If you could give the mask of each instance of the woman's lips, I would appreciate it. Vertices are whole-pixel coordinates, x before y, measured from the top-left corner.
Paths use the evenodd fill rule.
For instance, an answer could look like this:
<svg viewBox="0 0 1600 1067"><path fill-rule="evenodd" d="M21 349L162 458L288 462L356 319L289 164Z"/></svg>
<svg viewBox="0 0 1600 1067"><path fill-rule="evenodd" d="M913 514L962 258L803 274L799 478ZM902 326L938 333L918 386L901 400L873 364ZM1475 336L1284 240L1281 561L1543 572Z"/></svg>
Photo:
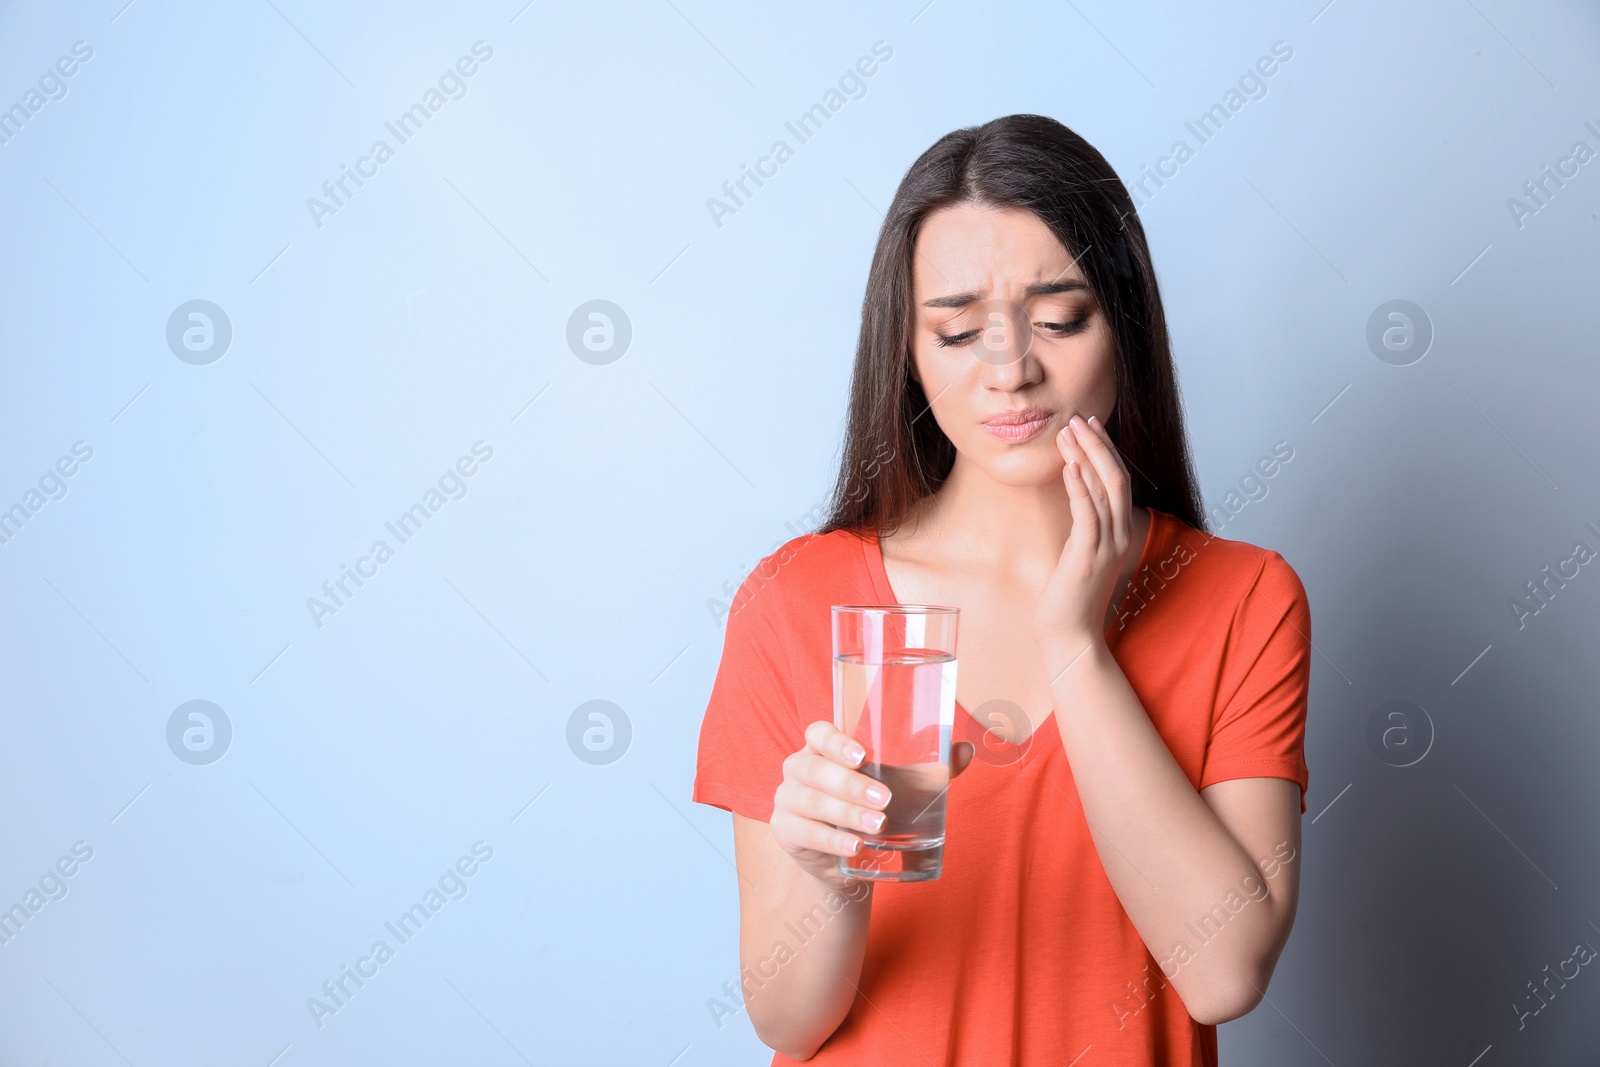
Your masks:
<svg viewBox="0 0 1600 1067"><path fill-rule="evenodd" d="M1050 416L1043 415L1026 422L987 422L983 424L985 429L996 438L1009 443L1021 443L1030 440L1043 431L1050 421Z"/></svg>

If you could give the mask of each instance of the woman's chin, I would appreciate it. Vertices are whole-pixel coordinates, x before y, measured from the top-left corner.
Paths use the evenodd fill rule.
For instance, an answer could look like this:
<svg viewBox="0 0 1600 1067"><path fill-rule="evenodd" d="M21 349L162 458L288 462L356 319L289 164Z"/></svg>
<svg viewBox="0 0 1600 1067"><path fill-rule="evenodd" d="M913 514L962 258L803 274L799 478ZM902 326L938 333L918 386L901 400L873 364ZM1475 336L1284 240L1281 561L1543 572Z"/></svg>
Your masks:
<svg viewBox="0 0 1600 1067"><path fill-rule="evenodd" d="M1066 463L1053 446L1049 451L1031 448L1018 448L1001 457L987 457L974 464L994 482L1013 488L1035 488L1048 485L1063 486L1062 473Z"/></svg>

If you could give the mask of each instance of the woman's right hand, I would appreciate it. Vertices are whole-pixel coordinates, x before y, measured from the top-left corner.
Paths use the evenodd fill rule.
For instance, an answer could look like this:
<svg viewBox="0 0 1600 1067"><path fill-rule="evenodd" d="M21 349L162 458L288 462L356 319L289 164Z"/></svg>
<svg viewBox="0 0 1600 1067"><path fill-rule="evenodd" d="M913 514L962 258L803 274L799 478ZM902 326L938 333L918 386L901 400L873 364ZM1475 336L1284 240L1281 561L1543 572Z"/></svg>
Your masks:
<svg viewBox="0 0 1600 1067"><path fill-rule="evenodd" d="M880 831L891 793L886 786L856 769L865 757L864 747L826 720L816 720L805 729L806 746L786 757L783 764L784 778L774 795L774 809L768 825L774 838L808 874L837 889L859 880L842 875L838 861L841 856L855 856L861 847L860 834ZM951 745L952 778L970 762L974 747L968 742Z"/></svg>

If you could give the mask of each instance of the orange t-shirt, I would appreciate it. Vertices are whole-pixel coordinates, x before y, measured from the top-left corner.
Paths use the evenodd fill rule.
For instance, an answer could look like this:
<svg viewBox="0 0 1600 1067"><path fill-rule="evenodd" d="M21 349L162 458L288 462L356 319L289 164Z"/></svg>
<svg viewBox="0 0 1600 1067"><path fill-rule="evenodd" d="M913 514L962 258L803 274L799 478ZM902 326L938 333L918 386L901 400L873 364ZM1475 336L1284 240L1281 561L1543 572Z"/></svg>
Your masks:
<svg viewBox="0 0 1600 1067"><path fill-rule="evenodd" d="M949 787L942 876L923 883L876 882L858 997L848 1015L809 1063L925 1067L1013 1064L1216 1066L1216 1028L1194 1022L1122 908L1091 840L1053 714L1017 747L982 729L958 703L953 737L989 746ZM1152 520L1133 583L1106 632L1109 648L1176 761L1197 790L1219 781L1264 775L1298 782L1303 814L1309 772L1303 755L1310 662L1310 617L1302 583L1279 553L1197 531L1170 514L1149 508ZM785 757L802 747L807 724L832 718L831 604L896 604L876 537L842 531L794 538L762 560L742 584L727 620L722 657L701 728L692 800L769 821ZM815 927L790 923L765 970L800 952ZM743 975L746 995L759 996L764 976L752 968ZM1197 924L1191 951L1216 931ZM773 1065L798 1063L777 1052Z"/></svg>

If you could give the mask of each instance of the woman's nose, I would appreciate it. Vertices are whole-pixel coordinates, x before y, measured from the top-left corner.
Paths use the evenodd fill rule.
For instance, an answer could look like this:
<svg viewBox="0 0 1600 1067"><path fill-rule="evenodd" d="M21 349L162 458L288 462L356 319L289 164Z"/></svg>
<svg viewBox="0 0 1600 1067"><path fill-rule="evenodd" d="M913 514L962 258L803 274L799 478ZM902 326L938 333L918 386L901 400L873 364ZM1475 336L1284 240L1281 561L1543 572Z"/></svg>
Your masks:
<svg viewBox="0 0 1600 1067"><path fill-rule="evenodd" d="M1033 339L1033 331L1023 308L1012 302L998 299L989 301L981 310L980 331L972 350L977 359L997 367L1008 367L1018 364L1028 355Z"/></svg>

